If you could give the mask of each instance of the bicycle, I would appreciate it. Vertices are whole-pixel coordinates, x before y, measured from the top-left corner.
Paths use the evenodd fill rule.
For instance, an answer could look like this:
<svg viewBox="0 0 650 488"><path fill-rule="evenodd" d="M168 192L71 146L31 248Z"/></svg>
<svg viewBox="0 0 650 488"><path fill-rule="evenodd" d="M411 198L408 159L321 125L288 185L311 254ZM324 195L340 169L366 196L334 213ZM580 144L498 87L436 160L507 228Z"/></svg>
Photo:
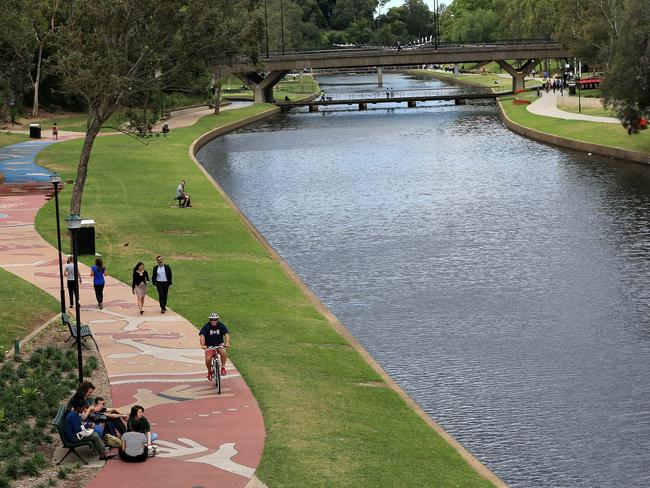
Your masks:
<svg viewBox="0 0 650 488"><path fill-rule="evenodd" d="M218 352L218 349L226 347L223 344L218 346L211 346L206 349L209 350L213 350L217 353L212 357L211 361L212 375L215 382L218 394L221 394L221 369L222 365L221 362L221 358Z"/></svg>

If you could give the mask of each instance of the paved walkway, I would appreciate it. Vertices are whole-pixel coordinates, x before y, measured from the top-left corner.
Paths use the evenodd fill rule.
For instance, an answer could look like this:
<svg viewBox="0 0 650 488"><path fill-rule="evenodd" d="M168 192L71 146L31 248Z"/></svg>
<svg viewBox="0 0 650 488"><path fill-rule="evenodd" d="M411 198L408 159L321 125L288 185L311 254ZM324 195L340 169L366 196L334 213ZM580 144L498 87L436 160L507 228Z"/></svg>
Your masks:
<svg viewBox="0 0 650 488"><path fill-rule="evenodd" d="M155 300L147 297L144 316L139 315L135 299L129 286L108 276L103 311L97 308L91 283L86 278L80 289L81 316L84 323L89 323L96 338L109 376L114 406L126 411L134 404L142 405L154 431L159 434L159 455L141 464L126 464L116 459L108 462L88 487L95 488L134 485L141 487L233 487L258 486L254 474L263 450L265 433L262 416L254 397L230 360L222 385L222 394L217 396L214 383L207 381L202 351L198 347L198 331L193 325L170 309L162 316ZM58 253L35 232L34 225L35 215L51 196L41 192L20 192L0 196L0 266L59 298ZM0 148L0 155L16 154L17 146L28 146L21 156L32 161L44 143L33 142ZM80 264L80 272L83 278L91 273L86 266ZM170 291L170 304L174 303L174 287ZM206 317L210 307L206 303Z"/></svg>
<svg viewBox="0 0 650 488"><path fill-rule="evenodd" d="M558 118L566 120L578 120L596 122L621 124L618 119L611 117L589 116L591 115L577 114L564 111L557 108L558 93L546 93L542 91L542 96L532 103L527 106L527 110L533 114Z"/></svg>

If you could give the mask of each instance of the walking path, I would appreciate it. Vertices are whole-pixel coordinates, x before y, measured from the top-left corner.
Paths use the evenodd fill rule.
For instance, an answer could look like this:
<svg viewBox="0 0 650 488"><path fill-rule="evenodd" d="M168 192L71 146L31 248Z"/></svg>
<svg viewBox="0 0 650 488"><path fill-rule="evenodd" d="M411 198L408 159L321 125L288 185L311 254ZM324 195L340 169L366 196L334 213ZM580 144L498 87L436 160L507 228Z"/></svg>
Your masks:
<svg viewBox="0 0 650 488"><path fill-rule="evenodd" d="M532 103L527 106L527 110L532 113L538 115L558 118L568 120L578 120L596 122L621 124L617 118L609 117L593 116L568 112L558 109L557 104L558 94L550 92L546 93L542 91L542 96Z"/></svg>
<svg viewBox="0 0 650 488"><path fill-rule="evenodd" d="M124 411L136 404L143 406L154 431L159 434L159 454L145 463L128 465L118 460L109 461L88 487L101 488L135 484L139 487L177 486L182 487L228 487L263 486L253 476L262 454L265 432L261 413L251 392L233 364L229 361L220 396L216 394L214 383L207 381L203 353L198 346L198 330L189 322L169 309L165 315L161 314L157 302L148 297L144 315L140 315L130 287L108 276L105 291L106 299L103 310L97 309L91 279L85 278L80 290L81 317L93 330L109 377L114 406ZM23 192L0 195L0 266L59 298L58 253L36 233L34 226L35 215L51 196L41 192ZM0 148L0 159L11 160L17 153L26 162L31 163L45 143L38 141ZM89 268L80 264L80 273L83 279L90 274ZM174 304L174 286L170 290L170 303ZM211 305L206 303L206 321Z"/></svg>

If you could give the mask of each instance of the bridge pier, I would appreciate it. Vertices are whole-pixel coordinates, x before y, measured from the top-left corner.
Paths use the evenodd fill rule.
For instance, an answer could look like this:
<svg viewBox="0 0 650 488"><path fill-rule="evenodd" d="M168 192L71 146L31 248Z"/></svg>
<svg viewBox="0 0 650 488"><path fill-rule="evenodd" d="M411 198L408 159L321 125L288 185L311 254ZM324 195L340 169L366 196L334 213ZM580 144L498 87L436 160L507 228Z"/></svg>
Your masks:
<svg viewBox="0 0 650 488"><path fill-rule="evenodd" d="M516 92L520 90L525 90L525 78L542 59L529 59L518 69L512 66L505 60L497 60L498 65L513 77L513 91Z"/></svg>
<svg viewBox="0 0 650 488"><path fill-rule="evenodd" d="M378 79L377 83L378 87L382 87L383 85L383 70L381 66L377 66L376 68L377 74L377 79Z"/></svg>
<svg viewBox="0 0 650 488"><path fill-rule="evenodd" d="M359 103L358 106L360 111L368 110L367 109L367 103Z"/></svg>
<svg viewBox="0 0 650 488"><path fill-rule="evenodd" d="M309 111L310 113L314 112L318 112L319 110L319 106L317 105L309 105Z"/></svg>
<svg viewBox="0 0 650 488"><path fill-rule="evenodd" d="M463 98L458 98L454 99L454 104L457 105L464 105L466 104L466 100Z"/></svg>
<svg viewBox="0 0 650 488"><path fill-rule="evenodd" d="M236 77L243 81L254 92L254 101L257 103L270 103L274 101L273 92L274 87L290 70L277 70L269 72L265 75L261 73L256 72L238 73L234 73Z"/></svg>
<svg viewBox="0 0 650 488"><path fill-rule="evenodd" d="M417 102L414 100L409 100L407 103L408 108L413 108L417 107Z"/></svg>

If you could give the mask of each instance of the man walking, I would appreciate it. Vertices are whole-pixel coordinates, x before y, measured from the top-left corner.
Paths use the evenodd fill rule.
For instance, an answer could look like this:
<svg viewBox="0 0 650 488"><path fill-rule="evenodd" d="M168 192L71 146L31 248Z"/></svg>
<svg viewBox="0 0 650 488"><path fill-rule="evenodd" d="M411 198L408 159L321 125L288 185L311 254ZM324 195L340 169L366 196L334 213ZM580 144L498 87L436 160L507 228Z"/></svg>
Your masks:
<svg viewBox="0 0 650 488"><path fill-rule="evenodd" d="M161 313L165 314L166 310L168 291L169 288L172 284L172 272L170 266L164 263L162 258L159 254L156 258L157 265L153 269L151 277L152 278L152 282L157 289L159 296L159 301Z"/></svg>

